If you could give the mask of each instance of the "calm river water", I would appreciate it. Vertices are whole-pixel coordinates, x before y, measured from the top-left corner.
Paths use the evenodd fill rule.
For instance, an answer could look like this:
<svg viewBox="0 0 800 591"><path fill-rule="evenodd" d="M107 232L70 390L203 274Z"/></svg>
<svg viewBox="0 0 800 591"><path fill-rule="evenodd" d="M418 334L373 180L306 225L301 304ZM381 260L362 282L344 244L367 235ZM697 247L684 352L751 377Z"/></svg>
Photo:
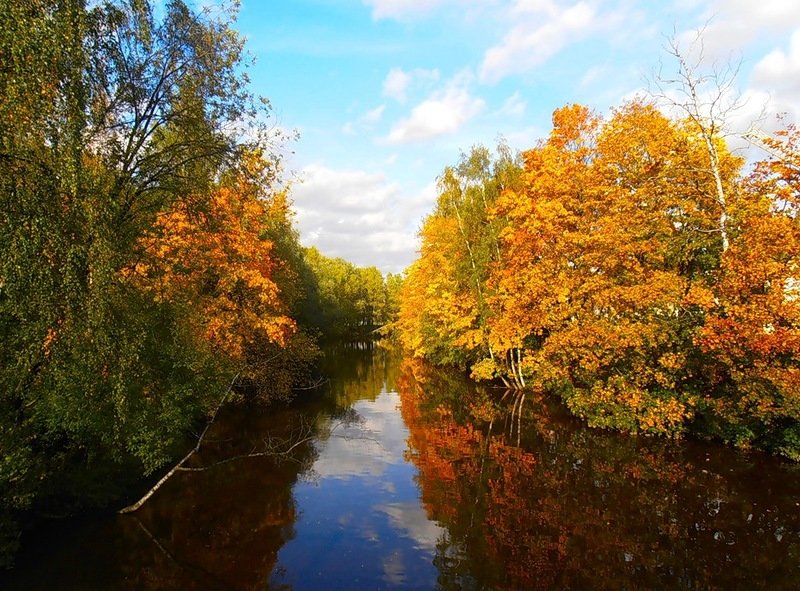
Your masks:
<svg viewBox="0 0 800 591"><path fill-rule="evenodd" d="M136 514L62 523L30 537L14 571L0 575L3 590L249 590L508 589L800 589L800 468L774 458L692 441L678 443L588 430L545 398L528 394L525 399L477 388L462 379L398 357L380 348L350 347L327 353L330 387L277 410L230 409L216 424L195 466L209 469L177 474ZM264 449L265 442L281 454L213 464L227 458Z"/></svg>

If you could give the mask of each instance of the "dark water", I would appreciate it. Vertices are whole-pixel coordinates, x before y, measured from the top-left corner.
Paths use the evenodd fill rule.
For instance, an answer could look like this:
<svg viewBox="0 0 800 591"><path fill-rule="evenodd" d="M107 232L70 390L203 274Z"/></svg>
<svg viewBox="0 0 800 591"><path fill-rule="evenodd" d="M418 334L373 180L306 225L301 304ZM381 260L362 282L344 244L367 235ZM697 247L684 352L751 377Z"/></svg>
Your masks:
<svg viewBox="0 0 800 591"><path fill-rule="evenodd" d="M586 429L545 398L529 394L524 399L479 389L457 378L377 349L350 349L329 353L330 388L295 405L270 410L232 409L216 424L195 466L209 469L177 474L136 514L60 524L28 538L16 570L0 575L0 590L101 590L110 589L250 590L427 589L800 589L800 468L767 456L743 453L709 444L623 436ZM222 460L264 449L267 444L277 454L214 464Z"/></svg>

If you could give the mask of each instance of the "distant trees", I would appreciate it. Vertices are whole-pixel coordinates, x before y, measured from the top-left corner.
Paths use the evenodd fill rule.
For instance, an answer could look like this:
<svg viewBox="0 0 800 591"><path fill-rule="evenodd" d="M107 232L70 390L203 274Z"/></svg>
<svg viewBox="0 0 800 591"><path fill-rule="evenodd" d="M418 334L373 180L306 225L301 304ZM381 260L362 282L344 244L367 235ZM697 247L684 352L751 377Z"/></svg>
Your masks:
<svg viewBox="0 0 800 591"><path fill-rule="evenodd" d="M392 295L398 288L399 276L390 276L386 280L376 267L358 267L340 258L332 258L322 255L314 246L305 250L305 259L313 279L315 301L308 302L313 308L310 321L326 339L354 339L371 338L376 330L386 324L392 316Z"/></svg>
<svg viewBox="0 0 800 591"><path fill-rule="evenodd" d="M477 379L498 379L516 387L548 388L560 393L571 410L597 426L674 435L699 427L740 444L764 445L794 458L800 457L800 408L795 401L800 358L797 287L796 155L797 133L791 128L769 142L784 157L760 162L751 175L742 174L742 160L729 152L723 139L690 119L670 122L654 105L638 100L615 109L606 121L577 104L555 111L551 135L526 153L499 192L496 172L475 183L487 200L460 200L452 169L445 169L438 206L423 224L420 258L412 265L404 288L397 329L407 349L438 362L469 366ZM508 168L502 156L483 169ZM713 142L714 161L710 167L708 140Z"/></svg>

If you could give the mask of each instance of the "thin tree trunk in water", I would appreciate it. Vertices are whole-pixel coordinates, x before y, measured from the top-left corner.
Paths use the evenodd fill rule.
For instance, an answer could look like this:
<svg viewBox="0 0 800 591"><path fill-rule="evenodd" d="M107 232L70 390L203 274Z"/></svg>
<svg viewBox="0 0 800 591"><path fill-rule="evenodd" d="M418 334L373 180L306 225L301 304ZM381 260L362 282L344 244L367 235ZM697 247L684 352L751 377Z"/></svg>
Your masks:
<svg viewBox="0 0 800 591"><path fill-rule="evenodd" d="M506 387L506 388L511 389L512 387L504 375L501 374L500 377L501 380ZM491 346L487 344L490 357L490 359L494 362L496 362L494 353Z"/></svg>
<svg viewBox="0 0 800 591"><path fill-rule="evenodd" d="M239 376L240 372L237 372L226 389L205 427L198 439L196 445L143 496L136 502L118 511L119 514L123 514L135 512L148 501L157 490L177 472L181 470L186 462L194 455L198 452L209 429L214 422L218 413Z"/></svg>
<svg viewBox="0 0 800 591"><path fill-rule="evenodd" d="M513 405L512 407L511 422L509 437L513 437L514 431L514 419L521 413L522 407L522 403L524 399L524 393L522 393L518 390L516 393ZM517 423L519 428L520 421L518 419ZM518 439L519 437L519 431L518 433Z"/></svg>
<svg viewBox="0 0 800 591"><path fill-rule="evenodd" d="M515 388L519 390L519 383L517 369L515 363L513 349L509 349L506 356L509 362L511 372L513 377Z"/></svg>

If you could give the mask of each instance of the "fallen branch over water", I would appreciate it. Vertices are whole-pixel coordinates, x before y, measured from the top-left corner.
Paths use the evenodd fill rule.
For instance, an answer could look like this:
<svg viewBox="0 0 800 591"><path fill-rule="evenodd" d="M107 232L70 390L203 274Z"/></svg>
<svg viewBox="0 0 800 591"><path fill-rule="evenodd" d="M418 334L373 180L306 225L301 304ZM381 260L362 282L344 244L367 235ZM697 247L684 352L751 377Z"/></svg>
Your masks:
<svg viewBox="0 0 800 591"><path fill-rule="evenodd" d="M313 390L317 389L326 384L330 382L330 380L321 378L309 386L303 387L295 387L291 389L294 391L304 391Z"/></svg>
<svg viewBox="0 0 800 591"><path fill-rule="evenodd" d="M217 461L205 466L191 467L179 466L176 471L191 472L202 472L220 465L243 459L262 457L267 457L278 458L287 456L295 449L305 443L312 441L316 436L313 432L313 425L303 425L299 433L293 433L288 440L289 446L285 449L281 449L281 445L286 445L288 441L269 438L264 440L264 449L257 451L255 447L251 452L233 456Z"/></svg>
<svg viewBox="0 0 800 591"><path fill-rule="evenodd" d="M136 502L118 511L119 514L131 513L136 511L147 502L152 495L178 471L180 471L188 460L200 450L204 439L207 433L220 411L240 374L238 371L224 392L202 432L198 438L195 446L171 469L142 497Z"/></svg>

